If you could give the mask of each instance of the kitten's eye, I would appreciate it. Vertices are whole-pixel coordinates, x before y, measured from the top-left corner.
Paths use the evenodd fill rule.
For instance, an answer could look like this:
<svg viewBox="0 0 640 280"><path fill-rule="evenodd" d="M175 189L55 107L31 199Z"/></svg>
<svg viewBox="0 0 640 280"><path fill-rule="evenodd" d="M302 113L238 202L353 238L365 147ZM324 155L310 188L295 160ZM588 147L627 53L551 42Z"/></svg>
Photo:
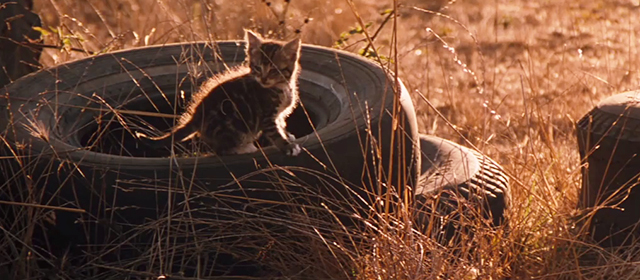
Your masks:
<svg viewBox="0 0 640 280"><path fill-rule="evenodd" d="M271 69L268 74L271 75L279 75L282 73L278 70L280 69Z"/></svg>
<svg viewBox="0 0 640 280"><path fill-rule="evenodd" d="M291 71L288 70L290 69L284 68L286 69L282 69L278 72L282 75L286 77L289 77L291 75Z"/></svg>
<svg viewBox="0 0 640 280"><path fill-rule="evenodd" d="M255 65L251 65L251 71L255 73L259 73L260 72L260 68L259 67Z"/></svg>

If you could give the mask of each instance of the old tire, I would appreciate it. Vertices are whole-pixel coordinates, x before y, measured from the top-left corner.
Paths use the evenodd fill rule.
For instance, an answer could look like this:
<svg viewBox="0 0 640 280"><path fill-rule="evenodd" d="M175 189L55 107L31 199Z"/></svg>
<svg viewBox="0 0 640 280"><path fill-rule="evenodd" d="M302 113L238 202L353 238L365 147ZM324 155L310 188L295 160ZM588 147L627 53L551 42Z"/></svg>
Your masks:
<svg viewBox="0 0 640 280"><path fill-rule="evenodd" d="M393 81L379 66L353 54L321 47L304 45L302 49L300 87L302 102L315 128L311 128L304 111L298 109L288 121L290 130L299 138L297 142L307 151L296 157L287 157L271 146L260 153L223 157L153 157L153 152L138 147L126 123L150 123L162 129L169 127L170 121L152 116L112 112L151 111L170 113L181 104L175 93L188 97L205 77L244 60L243 42L224 41L211 45L202 43L155 46L104 54L64 64L25 76L3 90L1 126L9 145L4 153L20 159L15 168L43 190L35 199L38 203L55 207L56 229L71 242L102 244L121 255L113 259L134 258L147 248L137 248L122 239L138 226L160 221L172 223L184 215L233 219L231 213L259 213L263 215L285 215L302 203L331 209L332 213L349 221L355 211L365 215L390 185L379 184L377 178L394 186L392 199L403 199L406 185L415 186L420 158L413 148L419 144L414 108L406 90L400 84L399 123L395 131L391 116L394 102Z"/></svg>
<svg viewBox="0 0 640 280"><path fill-rule="evenodd" d="M640 91L632 91L614 95L603 100L594 108L580 119L577 124L577 135L579 152L583 163L582 168L582 186L579 198L578 208L584 210L586 214L590 237L605 247L614 246L629 245L640 236L640 190L637 186L640 172L640 108L638 102L640 95Z"/></svg>
<svg viewBox="0 0 640 280"><path fill-rule="evenodd" d="M444 139L428 135L420 135L420 145L422 153L422 167L416 194L415 216L418 229L444 243L448 242L463 231L472 232L472 228L464 228L460 225L470 225L491 228L507 225L506 214L510 205L510 198L509 181L501 166L491 159L475 151ZM427 228L431 228L433 232L426 232Z"/></svg>

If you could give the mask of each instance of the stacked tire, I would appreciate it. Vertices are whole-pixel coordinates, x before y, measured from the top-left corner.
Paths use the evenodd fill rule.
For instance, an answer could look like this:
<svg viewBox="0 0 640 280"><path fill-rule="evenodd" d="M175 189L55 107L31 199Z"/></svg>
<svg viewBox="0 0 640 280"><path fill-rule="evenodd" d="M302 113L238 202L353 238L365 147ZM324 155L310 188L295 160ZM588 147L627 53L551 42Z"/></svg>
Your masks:
<svg viewBox="0 0 640 280"><path fill-rule="evenodd" d="M580 155L582 159L582 185L578 208L585 212L584 218L589 230L589 237L605 247L633 245L640 236L640 191L637 187L640 170L640 107L638 103L640 96L640 91L631 91L614 95L603 100L594 108L579 120L577 124L577 135Z"/></svg>

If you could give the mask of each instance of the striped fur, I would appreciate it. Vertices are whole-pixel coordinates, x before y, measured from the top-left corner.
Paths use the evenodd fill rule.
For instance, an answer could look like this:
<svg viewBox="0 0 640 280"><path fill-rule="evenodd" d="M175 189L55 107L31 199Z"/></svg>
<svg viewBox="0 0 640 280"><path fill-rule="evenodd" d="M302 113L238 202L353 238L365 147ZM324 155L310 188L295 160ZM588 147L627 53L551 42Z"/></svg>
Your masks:
<svg viewBox="0 0 640 280"><path fill-rule="evenodd" d="M295 137L286 131L286 119L297 105L299 98L297 81L300 71L299 59L300 53L300 39L283 42L263 39L249 30L245 30L246 50L247 57L244 64L212 78L205 82L194 96L178 123L171 131L157 137L141 136L141 140L149 146L156 148L169 146L173 141L180 142L195 138L208 146L214 152L218 155L257 152L256 140L263 134L270 142L287 155L294 156L299 154L300 146L294 142Z"/></svg>

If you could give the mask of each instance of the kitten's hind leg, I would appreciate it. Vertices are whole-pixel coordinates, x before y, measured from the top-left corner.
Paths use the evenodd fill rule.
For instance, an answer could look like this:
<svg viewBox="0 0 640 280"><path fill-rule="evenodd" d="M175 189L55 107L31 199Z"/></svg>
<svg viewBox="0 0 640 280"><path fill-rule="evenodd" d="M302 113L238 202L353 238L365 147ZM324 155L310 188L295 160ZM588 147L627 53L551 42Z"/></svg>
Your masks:
<svg viewBox="0 0 640 280"><path fill-rule="evenodd" d="M240 154L253 153L258 151L258 149L253 142L233 149L228 153L233 154Z"/></svg>
<svg viewBox="0 0 640 280"><path fill-rule="evenodd" d="M225 127L225 129L217 130L218 134L210 135L209 142L216 147L215 148L216 153L220 155L227 155L251 153L259 151L255 144L255 135L245 131L238 130L233 127Z"/></svg>

